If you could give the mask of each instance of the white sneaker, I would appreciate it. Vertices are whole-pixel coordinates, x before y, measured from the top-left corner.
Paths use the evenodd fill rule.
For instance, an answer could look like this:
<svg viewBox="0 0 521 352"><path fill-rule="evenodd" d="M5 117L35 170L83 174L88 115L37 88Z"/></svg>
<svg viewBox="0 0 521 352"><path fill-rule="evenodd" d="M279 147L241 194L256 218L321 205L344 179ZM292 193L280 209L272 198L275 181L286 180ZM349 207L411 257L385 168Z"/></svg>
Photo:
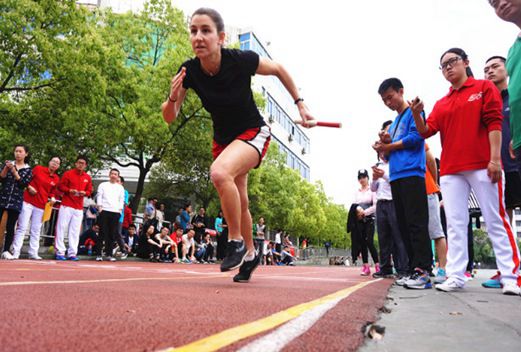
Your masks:
<svg viewBox="0 0 521 352"><path fill-rule="evenodd" d="M98 256L97 258L96 256L96 261L103 261L103 257L102 256Z"/></svg>
<svg viewBox="0 0 521 352"><path fill-rule="evenodd" d="M42 260L43 258L38 255L33 255L35 256L29 256L29 259L34 260Z"/></svg>
<svg viewBox="0 0 521 352"><path fill-rule="evenodd" d="M405 283L408 279L409 281L409 276L403 276L399 278L398 278L395 282L396 285L400 286L404 286Z"/></svg>
<svg viewBox="0 0 521 352"><path fill-rule="evenodd" d="M114 257L109 257L109 261L112 262L116 262L116 258Z"/></svg>
<svg viewBox="0 0 521 352"><path fill-rule="evenodd" d="M457 291L463 289L463 285L457 282L456 280L449 278L444 282L440 284L435 285L435 288L440 291L447 292L452 292Z"/></svg>
<svg viewBox="0 0 521 352"><path fill-rule="evenodd" d="M519 295L521 294L521 290L519 286L517 286L517 283L513 281L508 281L503 284L503 288L502 290L503 294L508 295Z"/></svg>
<svg viewBox="0 0 521 352"><path fill-rule="evenodd" d="M13 260L16 258L8 251L4 251L1 256L1 259L9 260Z"/></svg>

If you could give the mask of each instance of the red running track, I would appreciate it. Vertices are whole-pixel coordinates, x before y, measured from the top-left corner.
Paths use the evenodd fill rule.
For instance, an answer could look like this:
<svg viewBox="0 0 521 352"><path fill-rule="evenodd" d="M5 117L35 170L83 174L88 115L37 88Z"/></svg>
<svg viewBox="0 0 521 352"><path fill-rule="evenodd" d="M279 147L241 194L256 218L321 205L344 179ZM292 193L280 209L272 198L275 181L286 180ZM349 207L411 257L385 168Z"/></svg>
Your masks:
<svg viewBox="0 0 521 352"><path fill-rule="evenodd" d="M320 351L355 351L363 341L362 327L375 320L379 309L383 305L391 280L373 280L359 276L359 269L340 267L281 267L275 266L259 267L249 284L232 283L233 273L220 273L218 265L189 265L133 262L101 263L86 261L79 262L31 261L0 261L0 351L46 351L63 350L86 351L152 351L187 346L186 350L213 350L234 351L249 345L249 350ZM299 309L306 314L299 319L285 319L299 332L281 346L265 346L260 339L265 335L270 342L281 339L269 334L290 335L275 317L285 317L296 308L288 309L301 304ZM336 302L315 300L331 294L346 291L350 286L354 292L347 297L341 295ZM309 323L313 308L322 310L322 314L314 324L304 328L302 321ZM246 323L262 321L263 330L252 334L252 327ZM189 345L206 338L206 345ZM252 335L241 339L241 334ZM324 301L331 306L326 310ZM231 333L225 330L235 328Z"/></svg>

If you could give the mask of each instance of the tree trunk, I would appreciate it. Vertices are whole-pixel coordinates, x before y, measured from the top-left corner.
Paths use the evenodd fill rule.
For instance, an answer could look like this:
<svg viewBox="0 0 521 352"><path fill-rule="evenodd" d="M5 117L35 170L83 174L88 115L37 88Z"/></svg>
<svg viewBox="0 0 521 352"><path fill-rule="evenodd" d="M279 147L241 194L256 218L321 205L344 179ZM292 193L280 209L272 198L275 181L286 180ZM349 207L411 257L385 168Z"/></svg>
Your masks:
<svg viewBox="0 0 521 352"><path fill-rule="evenodd" d="M139 167L140 172L139 173L138 181L135 195L130 205L133 214L136 214L137 212L141 197L143 193L144 187L145 179L150 169L145 167Z"/></svg>

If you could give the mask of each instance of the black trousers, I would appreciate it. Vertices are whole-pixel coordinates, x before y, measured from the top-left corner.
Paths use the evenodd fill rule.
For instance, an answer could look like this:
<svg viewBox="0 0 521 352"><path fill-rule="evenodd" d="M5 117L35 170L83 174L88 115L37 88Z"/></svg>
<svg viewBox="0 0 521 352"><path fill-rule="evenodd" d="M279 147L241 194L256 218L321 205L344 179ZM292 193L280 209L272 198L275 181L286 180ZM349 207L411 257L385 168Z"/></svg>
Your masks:
<svg viewBox="0 0 521 352"><path fill-rule="evenodd" d="M375 228L374 219L364 221L359 221L358 226L360 235L359 240L360 238L360 247L363 263L368 263L368 249L374 262L375 263L379 263L378 253L374 244L374 238Z"/></svg>
<svg viewBox="0 0 521 352"><path fill-rule="evenodd" d="M217 247L216 256L218 260L222 260L225 256L227 243L228 241L228 231L226 228L225 230L217 236Z"/></svg>
<svg viewBox="0 0 521 352"><path fill-rule="evenodd" d="M382 273L389 274L393 272L393 263L398 274L403 275L408 274L409 268L407 253L400 232L393 200L378 200L376 210L376 220L379 243L380 251L380 262ZM391 262L391 254L393 259Z"/></svg>
<svg viewBox="0 0 521 352"><path fill-rule="evenodd" d="M20 213L18 211L11 209L6 209L2 208L0 211L0 220L4 216L4 212L8 213L7 214L6 231L3 249L2 252L9 251L12 244L14 238L15 226ZM3 236L0 235L0 243Z"/></svg>
<svg viewBox="0 0 521 352"><path fill-rule="evenodd" d="M99 216L100 234L99 239L96 244L96 250L99 256L101 255L103 246L103 242L105 242L105 255L111 258L115 239L118 234L118 227L119 223L120 213L106 211L102 211Z"/></svg>
<svg viewBox="0 0 521 352"><path fill-rule="evenodd" d="M428 206L426 193L425 178L412 175L411 177L402 178L391 182L391 189L399 227L402 237L409 259L409 268L411 272L416 268L428 271L432 271L432 257L433 257L430 239L428 231Z"/></svg>

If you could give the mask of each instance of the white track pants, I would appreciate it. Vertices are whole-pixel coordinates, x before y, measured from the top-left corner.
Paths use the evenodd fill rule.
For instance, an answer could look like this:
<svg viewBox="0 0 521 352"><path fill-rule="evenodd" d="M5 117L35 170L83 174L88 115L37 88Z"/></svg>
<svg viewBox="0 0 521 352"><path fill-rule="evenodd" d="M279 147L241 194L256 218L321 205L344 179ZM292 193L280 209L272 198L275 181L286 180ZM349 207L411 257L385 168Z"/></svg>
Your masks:
<svg viewBox="0 0 521 352"><path fill-rule="evenodd" d="M13 255L15 258L19 258L25 235L30 224L29 256L34 257L38 256L40 238L40 234L42 223L42 218L44 210L37 207L29 203L23 202L22 210L18 219L18 223L13 242Z"/></svg>
<svg viewBox="0 0 521 352"><path fill-rule="evenodd" d="M504 196L504 175L499 183L493 184L487 175L487 169L467 171L461 173L442 176L440 181L448 227L448 250L446 271L448 276L455 279L462 285L465 281L465 272L468 260L468 251L467 247L468 239L467 233L469 220L468 205L470 190L474 191L486 224L486 229L494 250L498 269L501 273L501 281L504 283L508 281L516 281L519 277L520 254L511 225L505 210Z"/></svg>
<svg viewBox="0 0 521 352"><path fill-rule="evenodd" d="M68 234L68 242L69 246L67 254L69 257L77 255L78 246L83 216L83 210L80 210L65 206L61 206L59 209L56 230L55 241L56 255L65 255L66 247L65 249L64 238L66 231Z"/></svg>

